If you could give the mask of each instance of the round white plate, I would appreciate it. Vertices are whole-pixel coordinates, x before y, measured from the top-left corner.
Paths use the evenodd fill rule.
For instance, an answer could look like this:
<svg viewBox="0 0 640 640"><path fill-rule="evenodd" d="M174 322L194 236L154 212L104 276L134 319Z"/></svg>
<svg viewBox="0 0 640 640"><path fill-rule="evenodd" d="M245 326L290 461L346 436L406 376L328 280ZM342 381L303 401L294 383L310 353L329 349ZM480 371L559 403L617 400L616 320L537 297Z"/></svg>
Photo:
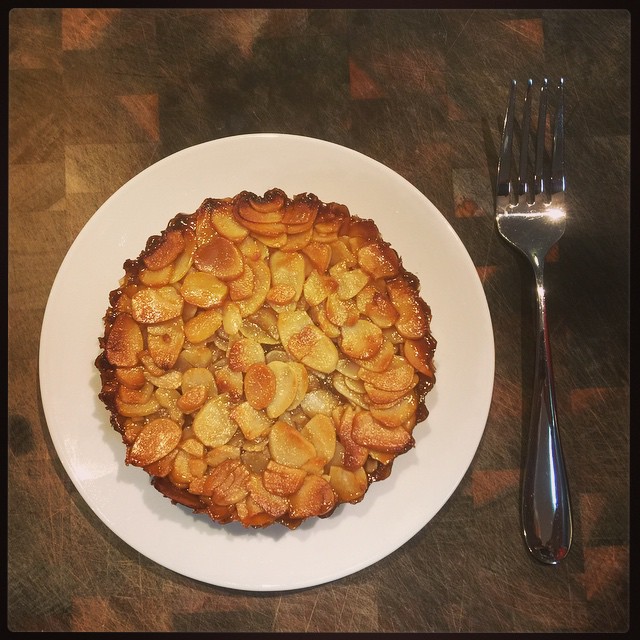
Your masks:
<svg viewBox="0 0 640 640"><path fill-rule="evenodd" d="M42 327L39 364L42 401L53 443L68 475L88 505L111 530L134 549L168 569L203 582L234 589L265 591L297 589L325 583L359 571L392 553L424 527L450 497L469 468L483 433L493 390L494 348L492 325L486 299L474 265L457 235L434 205L401 176L371 158L344 147L316 139L281 134L258 134L225 138L188 148L156 163L129 181L104 203L78 235L62 263L50 293ZM260 195L275 186L291 195L310 191L322 200L346 204L353 215L375 220L384 238L401 254L405 268L419 277L422 295L432 309L432 331L437 340L435 389L426 397L430 416L415 428L416 447L396 460L391 477L372 486L360 504L341 506L331 518L309 521L293 532L278 524L263 530L248 530L236 523L222 527L173 504L151 486L146 472L124 464L124 444L109 424L108 415L97 395L101 385L94 365L110 290L116 288L126 259L137 257L150 235L159 234L176 213L193 213L206 197L228 197L247 189Z"/></svg>

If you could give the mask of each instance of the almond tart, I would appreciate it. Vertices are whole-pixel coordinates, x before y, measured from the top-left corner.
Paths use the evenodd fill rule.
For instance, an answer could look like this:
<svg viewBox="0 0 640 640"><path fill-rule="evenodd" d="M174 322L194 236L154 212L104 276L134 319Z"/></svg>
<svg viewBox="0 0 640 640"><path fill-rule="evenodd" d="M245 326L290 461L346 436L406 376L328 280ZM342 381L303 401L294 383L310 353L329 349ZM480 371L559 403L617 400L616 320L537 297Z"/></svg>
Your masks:
<svg viewBox="0 0 640 640"><path fill-rule="evenodd" d="M100 397L126 447L125 463L146 470L154 487L172 501L223 524L236 521L247 527L265 527L277 522L293 530L308 518L330 516L339 504L362 501L371 483L389 477L394 459L414 447L413 428L428 416L425 397L435 383L433 358L437 343L430 331L431 311L419 294L419 280L405 269L397 252L382 237L374 221L353 216L344 204L324 203L308 192L289 198L281 189L271 189L261 196L245 191L232 198L207 198L193 214L177 214L160 235L151 237L137 259L126 260L120 286L110 293L96 365L101 377Z"/></svg>

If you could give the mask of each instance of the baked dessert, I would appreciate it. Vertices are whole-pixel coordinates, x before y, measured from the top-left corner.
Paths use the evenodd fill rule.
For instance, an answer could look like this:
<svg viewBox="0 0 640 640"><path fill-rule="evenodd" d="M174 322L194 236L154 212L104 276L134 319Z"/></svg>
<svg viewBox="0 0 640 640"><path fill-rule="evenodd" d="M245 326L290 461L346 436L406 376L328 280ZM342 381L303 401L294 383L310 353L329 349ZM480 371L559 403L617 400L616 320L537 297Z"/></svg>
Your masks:
<svg viewBox="0 0 640 640"><path fill-rule="evenodd" d="M264 527L277 522L293 529L308 518L330 516L339 504L360 502L372 482L388 477L395 458L414 447L413 428L428 415L424 398L435 382L433 358L436 342L430 331L431 310L419 294L419 280L404 268L396 251L382 238L374 221L353 216L345 205L322 202L309 192L289 198L281 189L271 189L261 196L245 191L232 198L206 199L193 214L177 214L160 235L151 237L138 258L126 261L119 287L110 293L96 365L101 375L101 397L126 447L125 463L145 469L156 489L172 500L223 524L238 521L248 527Z"/></svg>

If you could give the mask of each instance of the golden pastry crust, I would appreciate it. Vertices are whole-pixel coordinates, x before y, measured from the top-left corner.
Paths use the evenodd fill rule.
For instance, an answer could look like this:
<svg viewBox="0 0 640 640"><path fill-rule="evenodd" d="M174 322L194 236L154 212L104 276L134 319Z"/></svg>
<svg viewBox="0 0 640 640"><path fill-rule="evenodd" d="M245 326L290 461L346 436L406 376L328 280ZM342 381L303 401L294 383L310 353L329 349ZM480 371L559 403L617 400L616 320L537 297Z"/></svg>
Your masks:
<svg viewBox="0 0 640 640"><path fill-rule="evenodd" d="M388 477L395 458L414 446L413 428L428 415L424 398L435 382L433 358L436 342L430 331L431 310L419 294L418 278L405 270L396 251L382 239L375 222L352 216L345 205L323 202L308 192L289 198L281 189L271 189L261 196L245 191L232 198L206 199L194 214L178 214L160 235L151 237L137 259L126 261L119 288L111 292L96 364L103 384L99 395L126 447L125 463L143 468L163 495L223 524L237 520L247 527L264 527L276 522L293 529L309 517L329 517L339 504L360 502L371 483Z"/></svg>

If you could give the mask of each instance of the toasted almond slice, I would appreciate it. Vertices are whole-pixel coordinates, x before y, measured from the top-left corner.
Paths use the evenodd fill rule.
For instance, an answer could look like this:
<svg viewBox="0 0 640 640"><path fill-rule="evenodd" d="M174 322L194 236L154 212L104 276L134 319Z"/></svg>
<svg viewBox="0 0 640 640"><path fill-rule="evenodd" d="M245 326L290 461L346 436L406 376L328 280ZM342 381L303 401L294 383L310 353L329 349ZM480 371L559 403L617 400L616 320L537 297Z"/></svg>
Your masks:
<svg viewBox="0 0 640 640"><path fill-rule="evenodd" d="M266 297L267 301L277 306L285 305L295 301L296 291L295 287L292 284L286 283L280 284L273 284Z"/></svg>
<svg viewBox="0 0 640 640"><path fill-rule="evenodd" d="M404 346L404 355L407 360L415 369L431 379L434 377L434 369L432 360L435 349L435 340L424 337L418 340L406 340Z"/></svg>
<svg viewBox="0 0 640 640"><path fill-rule="evenodd" d="M352 436L355 412L351 406L347 406L338 420L334 422L336 426L336 432L338 440L344 449L343 459L342 463L345 469L354 470L364 465L368 456L368 449L355 441Z"/></svg>
<svg viewBox="0 0 640 640"><path fill-rule="evenodd" d="M194 388L205 387L207 398L211 398L215 395L217 395L217 389L213 374L210 370L202 366L195 366L187 370L182 375L182 382L181 387L183 394Z"/></svg>
<svg viewBox="0 0 640 640"><path fill-rule="evenodd" d="M184 249L171 266L171 271L170 284L174 284L183 278L192 266L194 252L197 246L196 234L190 229L183 230L184 245Z"/></svg>
<svg viewBox="0 0 640 640"><path fill-rule="evenodd" d="M292 201L287 202L284 208L283 213L282 221L287 224L294 225L300 225L314 222L317 215L320 204L319 199L313 194L299 194L294 197Z"/></svg>
<svg viewBox="0 0 640 640"><path fill-rule="evenodd" d="M353 471L348 470L338 466L332 465L329 471L330 484L340 501L354 503L362 499L367 490L369 485L367 475L364 468L360 467Z"/></svg>
<svg viewBox="0 0 640 640"><path fill-rule="evenodd" d="M350 238L363 239L367 241L376 241L380 236L379 229L373 221L369 219L361 219L353 217L349 223L348 234Z"/></svg>
<svg viewBox="0 0 640 640"><path fill-rule="evenodd" d="M146 379L144 375L144 367L137 365L139 366L127 367L119 367L115 369L116 378L120 384L132 389L139 389L146 384Z"/></svg>
<svg viewBox="0 0 640 640"><path fill-rule="evenodd" d="M265 489L271 493L278 496L285 497L289 496L299 490L307 474L304 470L290 467L280 464L270 459L263 474L263 481Z"/></svg>
<svg viewBox="0 0 640 640"><path fill-rule="evenodd" d="M120 367L133 367L137 365L139 361L139 354L144 350L144 344L142 332L136 321L128 313L120 313L116 318L110 330L105 347L105 351L107 359L112 365Z"/></svg>
<svg viewBox="0 0 640 640"><path fill-rule="evenodd" d="M214 274L201 271L191 271L186 275L181 288L181 294L184 300L201 308L206 309L219 306L223 303L228 293L228 286Z"/></svg>
<svg viewBox="0 0 640 640"><path fill-rule="evenodd" d="M178 447L182 450L197 458L203 458L205 454L205 450L204 446L197 438L193 437L189 437L185 438L183 437L182 441L179 443Z"/></svg>
<svg viewBox="0 0 640 640"><path fill-rule="evenodd" d="M286 363L293 372L296 379L296 394L291 404L287 409L287 411L293 411L299 406L306 394L309 386L309 376L306 368L303 364L296 362Z"/></svg>
<svg viewBox="0 0 640 640"><path fill-rule="evenodd" d="M285 362L274 361L267 365L273 373L275 377L275 392L272 400L266 408L266 413L269 418L274 419L283 414L291 405L296 397L297 389L297 378L293 370Z"/></svg>
<svg viewBox="0 0 640 640"><path fill-rule="evenodd" d="M184 332L187 339L193 344L202 343L208 340L213 336L223 323L223 316L219 309L213 307L212 309L202 310L184 324Z"/></svg>
<svg viewBox="0 0 640 640"><path fill-rule="evenodd" d="M299 332L291 336L287 344L287 350L294 359L301 360L310 353L313 348L322 336L314 325L307 325Z"/></svg>
<svg viewBox="0 0 640 640"><path fill-rule="evenodd" d="M305 425L301 431L302 435L312 443L318 456L325 464L333 458L336 446L336 432L332 420L328 415L320 414L315 414Z"/></svg>
<svg viewBox="0 0 640 640"><path fill-rule="evenodd" d="M390 406L386 408L377 408L372 404L370 411L372 417L383 425L390 428L403 426L416 413L418 401L418 397L416 392L412 391Z"/></svg>
<svg viewBox="0 0 640 640"><path fill-rule="evenodd" d="M230 459L223 462L217 467L211 470L205 481L203 489L204 495L210 495L213 502L218 505L223 506L235 504L246 497L249 492L249 485L250 473L240 460L234 459Z"/></svg>
<svg viewBox="0 0 640 640"><path fill-rule="evenodd" d="M312 516L322 516L328 514L335 507L336 501L336 497L330 485L325 479L320 476L314 475L308 475L305 479L301 487L290 499L290 517L295 518L306 518Z"/></svg>
<svg viewBox="0 0 640 640"><path fill-rule="evenodd" d="M133 318L138 322L145 324L157 323L166 321L177 317L181 315L184 302L182 298L173 286L165 286L158 288L144 288L135 293L131 300L133 314Z"/></svg>
<svg viewBox="0 0 640 640"><path fill-rule="evenodd" d="M340 327L331 322L327 317L325 305L321 304L320 306L310 308L309 311L310 316L315 324L319 327L324 335L331 339L339 338L341 335Z"/></svg>
<svg viewBox="0 0 640 640"><path fill-rule="evenodd" d="M193 422L193 431L196 436L206 447L213 448L226 444L232 437L238 429L237 425L230 417L230 406L229 397L225 394L210 399L198 412L195 416Z"/></svg>
<svg viewBox="0 0 640 640"><path fill-rule="evenodd" d="M232 343L229 350L228 357L229 367L234 371L239 371L246 372L251 365L256 364L262 364L266 361L263 349L260 343L250 338L239 338Z"/></svg>
<svg viewBox="0 0 640 640"><path fill-rule="evenodd" d="M305 327L314 326L313 322L306 311L302 309L296 309L298 310L284 311L279 314L277 320L277 327L281 342L286 349L289 342L294 335L300 333Z"/></svg>
<svg viewBox="0 0 640 640"><path fill-rule="evenodd" d="M222 236L233 242L240 242L248 236L249 231L238 222L234 218L232 211L231 206L220 206L211 211L211 223L217 232Z"/></svg>
<svg viewBox="0 0 640 640"><path fill-rule="evenodd" d="M208 465L212 467L217 467L224 461L230 459L240 459L241 453L240 447L237 447L229 444L225 444L211 449L205 454L204 458Z"/></svg>
<svg viewBox="0 0 640 640"><path fill-rule="evenodd" d="M232 302L228 302L224 306L222 317L223 321L223 328L225 333L230 337L236 336L239 332L243 323L243 321L240 309L236 303Z"/></svg>
<svg viewBox="0 0 640 640"><path fill-rule="evenodd" d="M248 440L255 440L261 437L267 433L271 426L271 422L265 413L254 408L247 402L243 402L234 408L230 413L231 418L238 424L244 436Z"/></svg>
<svg viewBox="0 0 640 640"><path fill-rule="evenodd" d="M153 270L158 270L171 264L180 255L184 248L184 241L182 231L176 230L172 230L163 234L159 243L148 253L141 258L147 268Z"/></svg>
<svg viewBox="0 0 640 640"><path fill-rule="evenodd" d="M240 310L243 319L256 312L264 303L271 284L271 273L269 268L264 262L256 261L247 261L254 274L254 291L248 298L236 301Z"/></svg>
<svg viewBox="0 0 640 640"><path fill-rule="evenodd" d="M292 299L297 301L301 296L303 288L305 276L305 266L304 261L301 255L297 253L289 253L277 250L272 253L270 257L269 263L271 275L272 286L283 285L294 288L294 294Z"/></svg>
<svg viewBox="0 0 640 640"><path fill-rule="evenodd" d="M190 414L196 411L202 407L208 396L207 391L207 387L204 385L200 385L187 389L176 402L177 406L184 414Z"/></svg>
<svg viewBox="0 0 640 640"><path fill-rule="evenodd" d="M116 397L116 409L122 416L134 418L149 416L160 409L160 405L153 396L148 402L142 404L121 402L123 401Z"/></svg>
<svg viewBox="0 0 640 640"><path fill-rule="evenodd" d="M165 373L161 376L153 376L147 372L144 373L146 378L155 388L172 389L176 389L181 386L182 380L182 373L176 370L172 370Z"/></svg>
<svg viewBox="0 0 640 640"><path fill-rule="evenodd" d="M414 375L410 384L405 389L393 390L382 390L371 384L366 382L364 384L366 394L370 401L372 406L377 405L385 408L390 406L407 395L417 384L419 379L417 375Z"/></svg>
<svg viewBox="0 0 640 640"><path fill-rule="evenodd" d="M132 446L128 449L126 459L127 464L143 467L156 461L169 454L179 443L182 433L182 428L175 422L167 418L158 418L147 423L142 429Z"/></svg>
<svg viewBox="0 0 640 640"><path fill-rule="evenodd" d="M233 371L227 367L226 367L215 370L214 377L219 393L228 394L233 401L238 401L242 398L243 392L243 374L239 371Z"/></svg>
<svg viewBox="0 0 640 640"><path fill-rule="evenodd" d="M364 409L369 409L369 400L364 393L360 393L353 390L351 386L347 385L345 377L336 371L332 376L332 383L335 390L342 396L351 402L351 403Z"/></svg>
<svg viewBox="0 0 640 640"><path fill-rule="evenodd" d="M381 241L376 241L361 247L357 252L358 263L362 269L375 278L389 278L394 277L399 273L400 261L399 257L396 251L387 244Z"/></svg>
<svg viewBox="0 0 640 640"><path fill-rule="evenodd" d="M324 274L320 274L316 268L309 275L304 282L303 291L305 299L309 305L314 306L318 305L326 299L328 295L335 293L338 289L338 282L332 277Z"/></svg>
<svg viewBox="0 0 640 640"><path fill-rule="evenodd" d="M395 349L393 344L385 338L379 352L374 357L367 359L355 359L354 362L364 369L379 373L386 371L389 367L395 355Z"/></svg>
<svg viewBox="0 0 640 640"><path fill-rule="evenodd" d="M208 244L200 246L195 252L193 258L196 268L201 271L213 274L222 281L229 281L238 278L242 273L244 269L244 261L241 253L235 244L231 241L221 236L215 236Z"/></svg>
<svg viewBox="0 0 640 640"><path fill-rule="evenodd" d="M328 270L331 258L332 252L331 246L322 243L314 242L313 240L300 250L306 255L315 267L320 273L324 273Z"/></svg>
<svg viewBox="0 0 640 640"><path fill-rule="evenodd" d="M287 226L280 222L254 222L241 218L236 218L237 221L245 227L256 237L263 241L270 238L282 238L282 245L286 244L287 236Z"/></svg>
<svg viewBox="0 0 640 640"><path fill-rule="evenodd" d="M316 451L314 447L296 428L281 420L277 420L272 427L269 436L269 449L272 459L281 464L291 467L298 468L307 462L316 455Z"/></svg>
<svg viewBox="0 0 640 640"><path fill-rule="evenodd" d="M384 391L396 391L406 389L411 384L415 372L412 366L401 356L395 356L392 361L390 366L386 371L379 373L361 368L358 374L362 380Z"/></svg>
<svg viewBox="0 0 640 640"><path fill-rule="evenodd" d="M244 393L247 400L252 407L257 410L264 409L272 402L275 396L276 386L276 377L274 372L270 367L265 364L254 364L249 367L246 372L244 378Z"/></svg>
<svg viewBox="0 0 640 640"><path fill-rule="evenodd" d="M357 259L355 254L350 249L347 242L343 239L338 238L338 239L330 244L331 250L331 254L330 267L340 264L347 269L355 267L357 264Z"/></svg>
<svg viewBox="0 0 640 640"><path fill-rule="evenodd" d="M404 338L413 339L418 339L423 337L427 334L429 327L429 317L417 293L406 280L400 278L396 278L387 282L387 287L392 303L400 315L395 325L397 330Z"/></svg>
<svg viewBox="0 0 640 640"><path fill-rule="evenodd" d="M281 189L271 189L261 197L253 193L246 191L243 192L236 197L236 210L243 218L246 214L246 219L258 221L262 219L273 220L281 220L288 200L286 194Z"/></svg>
<svg viewBox="0 0 640 640"><path fill-rule="evenodd" d="M144 285L148 287L159 287L168 285L171 281L173 270L173 264L170 264L158 270L153 270L146 268L141 269L138 276L140 281Z"/></svg>
<svg viewBox="0 0 640 640"><path fill-rule="evenodd" d="M292 225L287 225L287 241L281 248L282 251L291 252L300 250L304 247L311 241L313 234L313 229L311 224L308 229L299 229Z"/></svg>
<svg viewBox="0 0 640 640"><path fill-rule="evenodd" d="M338 350L332 341L322 333L319 339L312 347L309 353L302 358L302 363L308 367L322 373L330 374L334 371L339 358L339 354Z"/></svg>
<svg viewBox="0 0 640 640"><path fill-rule="evenodd" d="M365 359L374 357L379 352L384 340L381 329L376 325L369 321L360 319L353 326L342 326L341 331L342 335L341 346L343 353L352 358Z"/></svg>
<svg viewBox="0 0 640 640"><path fill-rule="evenodd" d="M254 272L250 267L243 263L243 270L239 277L229 282L228 281L229 292L229 296L233 301L244 300L250 297L254 289L255 277Z"/></svg>
<svg viewBox="0 0 640 640"><path fill-rule="evenodd" d="M402 454L407 451L415 444L412 435L404 429L400 427L394 428L387 428L375 420L370 413L365 411L357 414L354 418L353 422L352 437L355 442L365 447L390 453Z"/></svg>
<svg viewBox="0 0 640 640"><path fill-rule="evenodd" d="M308 391L300 405L305 414L310 417L320 414L330 416L335 408L339 406L340 401L337 395L328 390L323 388Z"/></svg>
<svg viewBox="0 0 640 640"><path fill-rule="evenodd" d="M206 367L210 365L213 357L212 349L209 346L201 344L187 344L182 350L176 365L182 370L191 367Z"/></svg>
<svg viewBox="0 0 640 640"><path fill-rule="evenodd" d="M194 215L195 225L195 233L196 247L208 243L213 237L217 235L211 219L212 212L217 207L214 199L207 199L195 213Z"/></svg>
<svg viewBox="0 0 640 640"><path fill-rule="evenodd" d="M168 321L152 325L148 325L147 330L147 342L148 352L154 363L160 368L164 370L173 367L177 361L184 343L185 337L185 329L182 318L178 317ZM148 371L153 375L159 375L153 371Z"/></svg>
<svg viewBox="0 0 640 640"><path fill-rule="evenodd" d="M252 500L263 509L268 514L274 518L282 517L289 509L289 503L288 499L274 494L270 492L265 488L261 479L255 475L251 475L248 486L250 491Z"/></svg>
<svg viewBox="0 0 640 640"><path fill-rule="evenodd" d="M325 310L327 319L333 324L339 327L350 326L355 324L360 316L356 305L353 300L343 300L338 297L337 293L332 293L327 296L325 304Z"/></svg>
<svg viewBox="0 0 640 640"><path fill-rule="evenodd" d="M335 278L338 284L337 296L342 300L349 300L355 297L369 281L369 276L363 271L356 268L336 273Z"/></svg>
<svg viewBox="0 0 640 640"><path fill-rule="evenodd" d="M118 388L117 398L122 402L132 404L143 404L148 402L151 398L155 388L151 382L146 382L140 389L132 389L121 384Z"/></svg>

